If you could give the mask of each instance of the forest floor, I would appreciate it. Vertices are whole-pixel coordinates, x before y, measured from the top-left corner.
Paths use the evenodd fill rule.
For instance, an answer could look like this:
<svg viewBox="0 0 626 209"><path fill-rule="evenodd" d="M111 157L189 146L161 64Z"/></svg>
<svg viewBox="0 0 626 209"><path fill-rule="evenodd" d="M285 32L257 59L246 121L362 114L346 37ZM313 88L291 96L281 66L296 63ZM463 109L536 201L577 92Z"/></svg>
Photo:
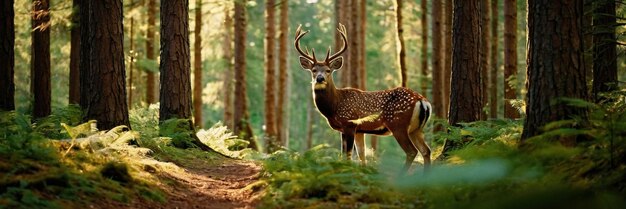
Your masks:
<svg viewBox="0 0 626 209"><path fill-rule="evenodd" d="M202 160L184 162L184 165L178 165L183 169L163 171L155 175L162 181L158 185L164 193L166 199L165 203L156 202L139 198L129 203L121 203L114 201L109 201L97 203L88 207L92 208L200 208L212 209L235 208L239 208L243 209L254 208L260 199L260 192L246 187L259 179L261 167L254 162L241 160L228 160L215 164L207 164Z"/></svg>

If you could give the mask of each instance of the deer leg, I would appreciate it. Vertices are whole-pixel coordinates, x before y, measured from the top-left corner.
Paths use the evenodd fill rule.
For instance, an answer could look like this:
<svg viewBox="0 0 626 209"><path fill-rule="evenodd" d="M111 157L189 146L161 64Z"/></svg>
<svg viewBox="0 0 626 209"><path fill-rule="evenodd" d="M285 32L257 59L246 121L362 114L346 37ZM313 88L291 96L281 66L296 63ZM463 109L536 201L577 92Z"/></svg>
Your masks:
<svg viewBox="0 0 626 209"><path fill-rule="evenodd" d="M358 133L356 134L355 135L355 142L357 153L358 158L359 158L362 165L366 165L366 156L365 151L366 153L366 147L364 139L364 134L362 133Z"/></svg>
<svg viewBox="0 0 626 209"><path fill-rule="evenodd" d="M413 161L417 155L418 151L416 147L412 142L409 136L408 131L404 129L405 130L400 130L392 131L392 133L394 137L406 154L406 159L404 169L405 167L405 171L408 171Z"/></svg>
<svg viewBox="0 0 626 209"><path fill-rule="evenodd" d="M422 156L424 160L424 170L428 170L430 166L431 162L430 155L431 155L431 151L429 147L425 142L423 130L417 129L410 133L410 138L413 143L417 148Z"/></svg>
<svg viewBox="0 0 626 209"><path fill-rule="evenodd" d="M345 154L347 160L351 160L352 158L352 151L354 148L354 136L355 135L351 134L342 133L342 154Z"/></svg>

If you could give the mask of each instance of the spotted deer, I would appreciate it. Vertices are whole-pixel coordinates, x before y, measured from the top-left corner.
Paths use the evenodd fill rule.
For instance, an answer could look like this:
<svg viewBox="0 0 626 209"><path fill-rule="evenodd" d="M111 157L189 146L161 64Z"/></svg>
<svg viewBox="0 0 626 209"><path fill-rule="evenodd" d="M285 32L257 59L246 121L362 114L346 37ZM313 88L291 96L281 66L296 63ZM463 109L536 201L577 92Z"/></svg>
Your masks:
<svg viewBox="0 0 626 209"><path fill-rule="evenodd" d="M347 50L347 33L345 27L341 23L338 29L343 41L343 48L330 56L330 46L327 51L325 60L317 60L315 56L315 50L303 52L298 41L310 31L301 32L301 24L296 31L294 44L296 49L300 54L299 60L302 68L311 72L312 78L312 86L314 101L318 110L326 119L331 128L341 132L342 144L342 151L348 159L352 159L352 150L355 143L357 148L357 155L362 163L366 164L364 134L387 135L393 135L396 140L406 154L404 169L408 170L419 151L424 159L424 169L428 168L430 164L430 149L424 140L423 129L431 114L432 107L425 97L407 88L401 87L380 91L364 91L353 88L336 88L332 76L333 72L340 69L343 64L343 59L340 55Z"/></svg>

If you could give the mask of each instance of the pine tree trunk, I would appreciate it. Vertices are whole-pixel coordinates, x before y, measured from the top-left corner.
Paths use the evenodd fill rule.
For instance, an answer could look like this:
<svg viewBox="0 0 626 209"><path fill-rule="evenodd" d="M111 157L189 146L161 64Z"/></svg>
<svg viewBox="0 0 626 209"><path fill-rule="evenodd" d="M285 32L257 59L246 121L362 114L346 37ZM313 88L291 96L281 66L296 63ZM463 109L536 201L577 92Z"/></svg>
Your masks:
<svg viewBox="0 0 626 209"><path fill-rule="evenodd" d="M432 86L432 99L435 114L437 118L445 118L445 112L443 98L443 66L442 29L442 5L441 1L432 1L432 51L433 49L432 56Z"/></svg>
<svg viewBox="0 0 626 209"><path fill-rule="evenodd" d="M91 1L82 1L79 8L79 12L80 36L80 45L79 74L79 84L80 92L79 90L80 97L79 95L81 109L85 111L89 108L88 99L91 86L90 78L92 73L91 64L91 47L89 27L90 27L90 15Z"/></svg>
<svg viewBox="0 0 626 209"><path fill-rule="evenodd" d="M422 78L420 82L421 89L421 93L425 95L427 92L427 87L428 65L428 13L427 0L421 0L420 9L421 7L421 16L420 20L422 25L420 37L421 41L421 47L420 51L421 55L421 74Z"/></svg>
<svg viewBox="0 0 626 209"><path fill-rule="evenodd" d="M403 0L396 0L397 4L396 5L396 24L398 43L399 43L398 50L398 60L401 78L401 86L403 87L407 87L408 78L407 77L406 56L406 52L404 40L403 19L402 12L403 4Z"/></svg>
<svg viewBox="0 0 626 209"><path fill-rule="evenodd" d="M121 1L117 0L90 1L89 30L90 60L90 72L87 78L90 84L87 101L86 119L96 119L100 130L110 129L119 125L125 125L130 126L128 116L128 109L126 97L126 92L123 43L123 5Z"/></svg>
<svg viewBox="0 0 626 209"><path fill-rule="evenodd" d="M489 31L490 27L490 0L479 0L480 11L480 15L481 19L480 24L480 43L481 47L480 52L480 57L481 81L482 97L483 107L492 104L486 104L489 100L489 88L488 84L489 80L489 54L490 48L489 44L491 40L490 39L490 35L491 35ZM484 113L484 111L481 111L481 120L486 120L488 115Z"/></svg>
<svg viewBox="0 0 626 209"><path fill-rule="evenodd" d="M275 67L275 41L276 33L275 26L275 0L266 0L265 11L266 9L265 27L266 31L265 38L265 98L264 96L265 104L265 135L267 152L271 153L277 150L280 145L277 140L276 117L275 111L276 105L276 85L275 78L276 74Z"/></svg>
<svg viewBox="0 0 626 209"><path fill-rule="evenodd" d="M253 149L258 150L258 146L253 136L252 130L249 124L249 116L247 102L246 79L246 62L245 58L246 50L245 52L246 38L246 26L247 24L245 3L241 1L235 1L235 7L234 22L235 32L234 41L235 39L234 56L235 63L234 67L235 71L234 77L235 81L234 95L235 93L234 102L235 106L234 111L234 120L235 124L234 133L245 140L249 141L250 143L248 147Z"/></svg>
<svg viewBox="0 0 626 209"><path fill-rule="evenodd" d="M278 87L277 114L278 112L277 121L278 141L283 146L288 147L288 141L287 134L288 132L288 119L287 115L289 108L287 107L289 99L287 95L287 86L289 74L288 61L288 51L289 43L288 38L289 34L288 15L288 1L282 1L280 4L279 33L279 54L278 81L279 79Z"/></svg>
<svg viewBox="0 0 626 209"><path fill-rule="evenodd" d="M351 32L348 39L349 44L348 51L350 59L346 60L349 64L350 68L345 68L350 71L350 87L356 88L360 88L361 81L360 80L360 74L359 57L360 55L359 50L360 18L360 0L352 0L349 9L351 14L350 23L347 30Z"/></svg>
<svg viewBox="0 0 626 209"><path fill-rule="evenodd" d="M498 118L498 84L498 71L499 67L498 62L498 57L499 53L498 46L499 41L498 38L498 0L491 0L491 47L490 54L491 56L489 72L490 72L489 79L489 91L490 99L489 104L490 108L489 112L490 114L489 118Z"/></svg>
<svg viewBox="0 0 626 209"><path fill-rule="evenodd" d="M516 93L517 67L517 0L504 0L504 14L505 18L504 27L504 96L505 99L504 104L504 117L512 119L519 118L519 111L511 105L511 101L517 99Z"/></svg>
<svg viewBox="0 0 626 209"><path fill-rule="evenodd" d="M156 0L147 0L148 4L147 5L147 11L148 19L146 39L146 58L149 60L156 60L154 49L155 36L156 20ZM151 71L147 71L146 76L146 101L149 105L157 102L156 91L157 93L156 86L155 73Z"/></svg>
<svg viewBox="0 0 626 209"><path fill-rule="evenodd" d="M442 70L443 74L442 79L443 77L442 85L443 83L443 92L442 96L444 113L444 118L448 118L448 112L450 104L450 99L451 83L450 83L452 63L452 30L453 8L453 0L446 0L444 7L444 14L445 18L444 29L444 35L441 37L446 38L443 40L444 46L444 69Z"/></svg>
<svg viewBox="0 0 626 209"><path fill-rule="evenodd" d="M134 33L134 18L131 17L129 26L130 30L129 39L130 46L129 51L130 51L129 55L130 59L128 66L129 75L128 80L128 91L127 89L128 97L128 102L129 110L132 106L133 102L133 92L134 64L134 53L135 49L134 44L134 37L133 39ZM131 0L131 4L132 4L132 0Z"/></svg>
<svg viewBox="0 0 626 209"><path fill-rule="evenodd" d="M224 69L224 77L223 81L224 95L224 113L223 117L224 123L229 129L233 130L234 128L233 112L234 108L233 99L233 78L234 74L233 61L232 44L233 42L231 38L233 34L232 33L233 28L232 17L230 14L230 8L227 8L225 12L224 29L224 37L222 45L223 49L223 59L225 64Z"/></svg>
<svg viewBox="0 0 626 209"><path fill-rule="evenodd" d="M528 55L527 86L528 90L526 108L527 117L525 121L522 136L522 141L542 133L542 127L550 122L578 117L584 121L587 116L584 109L570 106L556 100L563 97L584 99L588 97L583 59L582 38L582 1L570 1L566 2L547 0L536 0L528 2ZM570 145L576 144L573 138L560 139L563 144Z"/></svg>
<svg viewBox="0 0 626 209"><path fill-rule="evenodd" d="M194 70L193 97L194 123L197 127L201 128L203 127L202 106L202 56L201 52L202 48L202 39L201 35L202 27L202 0L196 0L195 20L194 35Z"/></svg>
<svg viewBox="0 0 626 209"><path fill-rule="evenodd" d="M33 106L32 115L33 119L45 117L51 113L51 104L50 61L50 27L49 2L48 0L33 0L32 30L31 73L31 90L33 97Z"/></svg>
<svg viewBox="0 0 626 209"><path fill-rule="evenodd" d="M345 27L348 32L347 36L350 37L351 33L353 32L351 28L352 15L351 6L353 0L337 0L337 6L336 11L341 17L341 22ZM341 76L341 85L344 87L348 87L352 86L351 75L351 70L352 68L350 64L350 51L351 49L349 41L347 44L348 49L343 55L344 62L342 67L339 73ZM335 43L336 45L335 49L341 49L343 42L339 35L335 33L336 35Z"/></svg>
<svg viewBox="0 0 626 209"><path fill-rule="evenodd" d="M14 65L15 30L14 17L14 0L4 0L0 3L2 11L0 11L0 38L0 49L0 110L10 111L15 109L15 102Z"/></svg>
<svg viewBox="0 0 626 209"><path fill-rule="evenodd" d="M615 0L599 0L594 2L595 3L593 15L593 67L593 85L592 92L594 100L599 102L603 100L602 93L613 91L618 89L617 70L617 58L615 29L616 25L616 19Z"/></svg>
<svg viewBox="0 0 626 209"><path fill-rule="evenodd" d="M80 33L81 29L79 21L79 11L81 4L81 0L73 0L72 12L71 21L72 21L71 28L71 43L70 60L69 93L69 104L80 104L80 56L81 58L80 47L81 37Z"/></svg>

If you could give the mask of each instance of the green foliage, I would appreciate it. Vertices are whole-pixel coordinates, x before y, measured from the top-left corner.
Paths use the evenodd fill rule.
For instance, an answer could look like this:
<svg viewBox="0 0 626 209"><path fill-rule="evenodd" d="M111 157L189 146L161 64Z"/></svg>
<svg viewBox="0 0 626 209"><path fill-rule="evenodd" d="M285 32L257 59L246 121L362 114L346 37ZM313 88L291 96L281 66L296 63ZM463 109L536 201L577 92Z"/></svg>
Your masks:
<svg viewBox="0 0 626 209"><path fill-rule="evenodd" d="M228 156L241 159L255 152L248 147L249 142L245 140L239 139L231 132L224 126L220 123L216 123L214 126L207 130L202 129L196 133L201 142L212 148L214 150Z"/></svg>
<svg viewBox="0 0 626 209"><path fill-rule="evenodd" d="M173 146L175 147L184 149L189 148L193 148L198 147L192 142L194 141L193 137L195 133L192 127L190 119L181 119L174 118L163 121L160 125L159 134L165 137L169 137Z"/></svg>

